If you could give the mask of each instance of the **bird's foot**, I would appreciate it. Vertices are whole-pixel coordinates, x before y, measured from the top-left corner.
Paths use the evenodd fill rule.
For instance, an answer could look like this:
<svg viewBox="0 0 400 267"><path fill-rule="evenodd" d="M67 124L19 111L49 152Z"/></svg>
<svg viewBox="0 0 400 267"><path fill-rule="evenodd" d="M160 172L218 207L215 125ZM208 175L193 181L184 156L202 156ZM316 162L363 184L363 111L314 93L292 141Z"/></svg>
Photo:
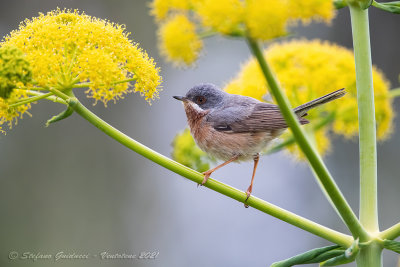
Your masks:
<svg viewBox="0 0 400 267"><path fill-rule="evenodd" d="M211 176L212 172L207 171L202 173L203 175L204 173L204 178L202 182L200 183L202 184L198 184L198 186L202 186L206 183L210 176Z"/></svg>
<svg viewBox="0 0 400 267"><path fill-rule="evenodd" d="M250 206L246 203L247 201L251 195L252 190L252 186L249 186L249 187L246 192L247 197L246 198L244 205L245 208L247 208Z"/></svg>

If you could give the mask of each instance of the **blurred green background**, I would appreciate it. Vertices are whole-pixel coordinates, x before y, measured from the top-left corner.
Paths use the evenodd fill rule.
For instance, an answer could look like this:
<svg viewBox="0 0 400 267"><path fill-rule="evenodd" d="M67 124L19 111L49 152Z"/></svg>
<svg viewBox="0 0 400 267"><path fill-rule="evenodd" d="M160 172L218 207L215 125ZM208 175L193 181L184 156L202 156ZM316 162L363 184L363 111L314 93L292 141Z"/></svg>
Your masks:
<svg viewBox="0 0 400 267"><path fill-rule="evenodd" d="M0 266L251 266L264 266L312 248L329 244L321 239L251 208L245 210L242 204L222 196L205 188L197 188L195 184L158 166L125 148L76 115L45 128L46 120L64 108L56 103L41 102L32 108L33 117L25 116L16 127L0 138ZM153 57L161 68L164 81L160 98L150 106L138 95L130 95L114 104L110 103L107 109L100 104L92 106L93 102L81 94L80 99L92 110L106 121L135 139L165 155L172 153L170 143L176 133L185 127L186 121L182 106L170 96L183 93L199 82L211 82L221 86L237 73L241 64L248 59L249 53L244 41L216 37L206 40L205 53L193 69L175 69L161 58L157 50L155 23L148 14L150 2L127 0L40 0L10 1L0 0L0 31L2 36L17 28L20 21L57 8L78 8L90 15L126 25L134 40ZM282 152L268 157L262 157L255 182L254 195L327 226L346 232L346 228L325 199L306 164L296 162ZM400 220L398 163L400 144L397 126L393 137L378 146L379 200L381 229L385 229ZM399 86L398 77L400 71L399 36L400 16L372 9L370 15L373 61L389 77L393 88ZM349 141L336 137L333 141L333 152L326 157L327 165L353 208L358 211L358 151L357 140ZM352 44L348 9L339 11L331 26L316 24L296 29L297 37L327 39L350 48ZM213 175L224 182L243 190L248 187L253 163L232 164ZM50 254L61 252L92 255L86 260L8 260L10 251ZM135 254L154 251L159 253L155 260L103 260L93 257L101 252ZM398 260L396 253L384 252L384 266L395 266ZM395 100L394 106L397 113L399 101Z"/></svg>

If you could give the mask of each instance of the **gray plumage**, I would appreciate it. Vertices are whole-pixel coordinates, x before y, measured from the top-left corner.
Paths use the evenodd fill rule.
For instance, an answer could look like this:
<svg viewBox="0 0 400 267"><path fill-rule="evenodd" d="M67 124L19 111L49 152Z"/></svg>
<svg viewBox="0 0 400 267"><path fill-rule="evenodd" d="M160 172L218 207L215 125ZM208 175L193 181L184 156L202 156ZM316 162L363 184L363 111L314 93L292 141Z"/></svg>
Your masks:
<svg viewBox="0 0 400 267"><path fill-rule="evenodd" d="M250 160L254 161L253 173L250 185L246 192L248 200L252 191L253 183L256 170L259 159L259 152L263 150L273 139L277 137L288 127L277 105L264 103L252 98L244 96L230 94L218 89L215 85L209 84L200 84L190 89L185 96L174 96L174 98L183 102L191 133L198 146L204 151L216 158L224 160L225 162L205 172L204 173L204 178L201 184L205 184L212 173L216 170L231 162L236 162ZM299 106L293 110L298 117L300 124L307 124L308 120L303 117L307 115L308 110L343 96L345 93L344 88Z"/></svg>
<svg viewBox="0 0 400 267"><path fill-rule="evenodd" d="M202 110L209 110L209 113L205 116L205 120L213 126L216 130L228 133L258 132L262 132L274 130L284 129L288 127L277 105L261 102L253 98L239 95L230 94L218 89L215 85L209 84L200 84L189 90L184 98L196 103ZM306 124L310 122L302 116L307 116L307 111L313 108L341 97L345 94L344 89L341 89L299 106L293 110L298 116L300 124ZM199 97L204 97L206 101L202 104L198 103Z"/></svg>

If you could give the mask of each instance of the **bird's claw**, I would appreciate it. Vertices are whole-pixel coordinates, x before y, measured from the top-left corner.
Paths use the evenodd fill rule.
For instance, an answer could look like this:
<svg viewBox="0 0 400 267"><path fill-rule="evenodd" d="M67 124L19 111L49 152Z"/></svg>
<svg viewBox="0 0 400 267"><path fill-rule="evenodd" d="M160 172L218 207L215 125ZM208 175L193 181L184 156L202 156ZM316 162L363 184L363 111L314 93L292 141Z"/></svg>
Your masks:
<svg viewBox="0 0 400 267"><path fill-rule="evenodd" d="M250 206L246 203L249 198L251 195L251 191L252 191L250 187L246 192L247 197L246 198L244 203L244 207L247 208Z"/></svg>
<svg viewBox="0 0 400 267"><path fill-rule="evenodd" d="M204 178L202 182L200 183L202 184L198 184L197 187L202 186L206 183L211 174L212 173L210 173L206 171L206 172L201 173L204 174Z"/></svg>

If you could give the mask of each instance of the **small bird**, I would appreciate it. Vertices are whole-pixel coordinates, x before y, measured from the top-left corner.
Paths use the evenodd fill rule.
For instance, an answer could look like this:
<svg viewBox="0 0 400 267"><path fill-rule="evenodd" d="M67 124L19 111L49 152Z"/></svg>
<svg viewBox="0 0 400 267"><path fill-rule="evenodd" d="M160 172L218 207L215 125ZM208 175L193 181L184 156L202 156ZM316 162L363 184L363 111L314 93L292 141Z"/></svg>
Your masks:
<svg viewBox="0 0 400 267"><path fill-rule="evenodd" d="M230 94L221 90L215 85L208 83L204 83L195 86L189 90L185 96L172 96L178 100L183 101L184 106L190 131L197 145L204 151L214 157L225 162L203 173L204 178L201 184L204 185L212 173L218 169L232 162L236 162L253 160L254 164L251 182L246 192L247 196L246 200L250 197L253 186L254 178L259 160L260 153L268 144L272 140L281 135L288 126L277 105L262 102L253 98L240 95ZM310 122L304 118L309 110L316 107L341 97L346 93L343 88L294 108L294 112L298 117L300 124L306 124Z"/></svg>

